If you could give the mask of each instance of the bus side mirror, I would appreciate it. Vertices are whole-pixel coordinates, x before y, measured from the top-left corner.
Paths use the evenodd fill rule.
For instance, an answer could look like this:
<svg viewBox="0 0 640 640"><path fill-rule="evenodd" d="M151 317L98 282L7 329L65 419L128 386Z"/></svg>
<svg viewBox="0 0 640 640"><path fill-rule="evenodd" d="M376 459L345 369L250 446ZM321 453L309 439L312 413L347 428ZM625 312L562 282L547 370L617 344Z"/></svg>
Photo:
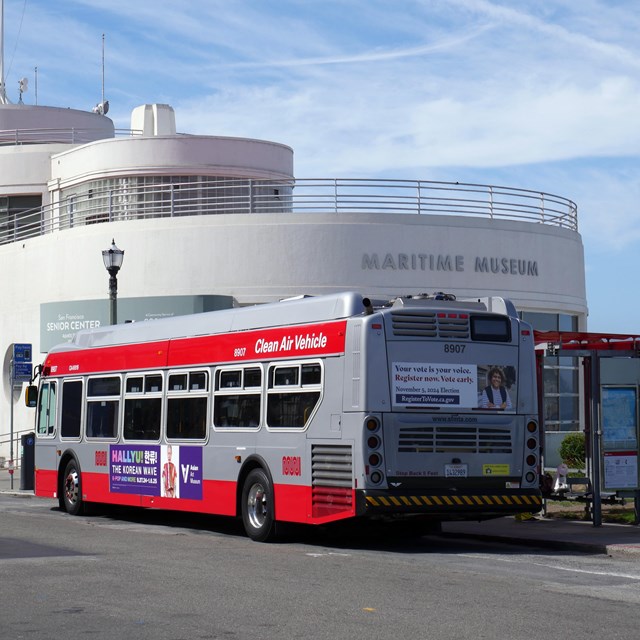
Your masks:
<svg viewBox="0 0 640 640"><path fill-rule="evenodd" d="M38 387L34 385L30 385L26 387L25 396L25 405L30 408L35 408L37 405Z"/></svg>

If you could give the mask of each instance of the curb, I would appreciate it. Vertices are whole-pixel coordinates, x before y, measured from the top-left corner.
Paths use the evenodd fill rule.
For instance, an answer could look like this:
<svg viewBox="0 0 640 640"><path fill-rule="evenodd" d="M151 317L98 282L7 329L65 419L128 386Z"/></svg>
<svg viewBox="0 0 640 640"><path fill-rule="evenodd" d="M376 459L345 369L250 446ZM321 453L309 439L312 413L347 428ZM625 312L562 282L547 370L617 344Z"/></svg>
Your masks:
<svg viewBox="0 0 640 640"><path fill-rule="evenodd" d="M598 543L588 543L569 541L519 537L510 537L501 535L487 534L481 534L457 532L443 532L439 537L470 539L481 540L489 542L496 542L518 546L532 546L554 550L571 551L577 551L590 554L600 554L611 555L610 549L624 545L610 545ZM640 545L636 551L640 554Z"/></svg>
<svg viewBox="0 0 640 640"><path fill-rule="evenodd" d="M35 493L31 490L9 489L0 490L0 495L7 495L17 497L29 497L27 498L35 497Z"/></svg>

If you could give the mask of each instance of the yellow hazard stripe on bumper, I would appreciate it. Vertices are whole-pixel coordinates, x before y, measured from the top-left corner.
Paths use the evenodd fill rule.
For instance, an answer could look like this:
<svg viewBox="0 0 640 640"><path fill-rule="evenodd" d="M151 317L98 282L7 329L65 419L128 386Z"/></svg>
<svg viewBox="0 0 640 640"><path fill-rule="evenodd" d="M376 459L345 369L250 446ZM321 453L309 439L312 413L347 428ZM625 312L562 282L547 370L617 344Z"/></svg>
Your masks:
<svg viewBox="0 0 640 640"><path fill-rule="evenodd" d="M470 507L474 508L481 507L498 507L504 509L516 507L520 508L542 506L542 501L539 496L531 495L443 495L413 495L405 496L401 495L387 496L366 496L367 504L373 507L393 508L398 507L408 507L413 508L418 507L460 507L465 508Z"/></svg>

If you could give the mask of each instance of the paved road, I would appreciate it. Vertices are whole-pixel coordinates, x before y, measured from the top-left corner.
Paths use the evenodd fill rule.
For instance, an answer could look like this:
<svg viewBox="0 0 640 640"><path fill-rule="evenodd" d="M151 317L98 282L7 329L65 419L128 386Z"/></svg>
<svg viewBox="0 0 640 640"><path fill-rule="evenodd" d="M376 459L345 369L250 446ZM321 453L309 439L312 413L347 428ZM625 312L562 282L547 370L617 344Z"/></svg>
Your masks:
<svg viewBox="0 0 640 640"><path fill-rule="evenodd" d="M465 639L593 636L597 632L608 638L635 638L640 620L640 563L633 559L528 549L493 543L432 537L411 540L391 536L388 530L293 530L284 543L268 545L249 542L234 520L153 512L108 509L89 517L72 517L57 510L55 501L0 494L0 578L2 606L0 637L44 639L65 637L160 639L165 638L258 638L266 640L288 638L448 638Z"/></svg>

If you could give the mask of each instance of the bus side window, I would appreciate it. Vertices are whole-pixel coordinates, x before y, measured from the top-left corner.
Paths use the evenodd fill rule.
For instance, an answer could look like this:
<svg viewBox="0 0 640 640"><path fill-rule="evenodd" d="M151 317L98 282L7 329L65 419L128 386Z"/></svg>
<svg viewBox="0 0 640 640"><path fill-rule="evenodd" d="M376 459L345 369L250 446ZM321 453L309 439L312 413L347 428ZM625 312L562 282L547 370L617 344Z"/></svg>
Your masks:
<svg viewBox="0 0 640 640"><path fill-rule="evenodd" d="M267 425L272 428L291 428L300 429L304 428L320 399L322 386L322 369L319 363L298 365L273 365L269 371L269 385L267 403Z"/></svg>
<svg viewBox="0 0 640 640"><path fill-rule="evenodd" d="M221 427L258 428L260 424L261 402L262 368L254 366L235 370L217 370L216 375L216 380L214 398L214 426Z"/></svg>
<svg viewBox="0 0 640 640"><path fill-rule="evenodd" d="M167 438L172 439L189 439L204 440L206 436L207 397L189 397L173 398L169 397L167 403Z"/></svg>
<svg viewBox="0 0 640 640"><path fill-rule="evenodd" d="M119 405L119 401L102 401L98 402L89 402L87 406L87 437L94 438L115 438L117 434L118 411Z"/></svg>
<svg viewBox="0 0 640 640"><path fill-rule="evenodd" d="M118 424L120 400L121 380L118 376L105 378L90 378L88 382L87 395L87 405L86 436L92 438L116 438L118 431Z"/></svg>
<svg viewBox="0 0 640 640"><path fill-rule="evenodd" d="M127 378L125 388L123 434L125 440L140 440L155 441L160 439L161 419L163 378L161 373L131 376Z"/></svg>
<svg viewBox="0 0 640 640"><path fill-rule="evenodd" d="M206 420L208 409L208 372L202 371L170 374L167 396L166 438L171 439L206 440Z"/></svg>
<svg viewBox="0 0 640 640"><path fill-rule="evenodd" d="M52 435L54 432L56 417L56 382L52 381L43 383L40 390L40 395L38 409L38 413L37 432L39 436L45 436Z"/></svg>
<svg viewBox="0 0 640 640"><path fill-rule="evenodd" d="M79 438L81 430L81 417L83 384L81 380L63 381L62 389L61 426L60 434L62 438Z"/></svg>
<svg viewBox="0 0 640 640"><path fill-rule="evenodd" d="M124 438L128 440L158 440L160 436L161 416L161 398L152 398L141 397L137 398L125 398L124 423Z"/></svg>

